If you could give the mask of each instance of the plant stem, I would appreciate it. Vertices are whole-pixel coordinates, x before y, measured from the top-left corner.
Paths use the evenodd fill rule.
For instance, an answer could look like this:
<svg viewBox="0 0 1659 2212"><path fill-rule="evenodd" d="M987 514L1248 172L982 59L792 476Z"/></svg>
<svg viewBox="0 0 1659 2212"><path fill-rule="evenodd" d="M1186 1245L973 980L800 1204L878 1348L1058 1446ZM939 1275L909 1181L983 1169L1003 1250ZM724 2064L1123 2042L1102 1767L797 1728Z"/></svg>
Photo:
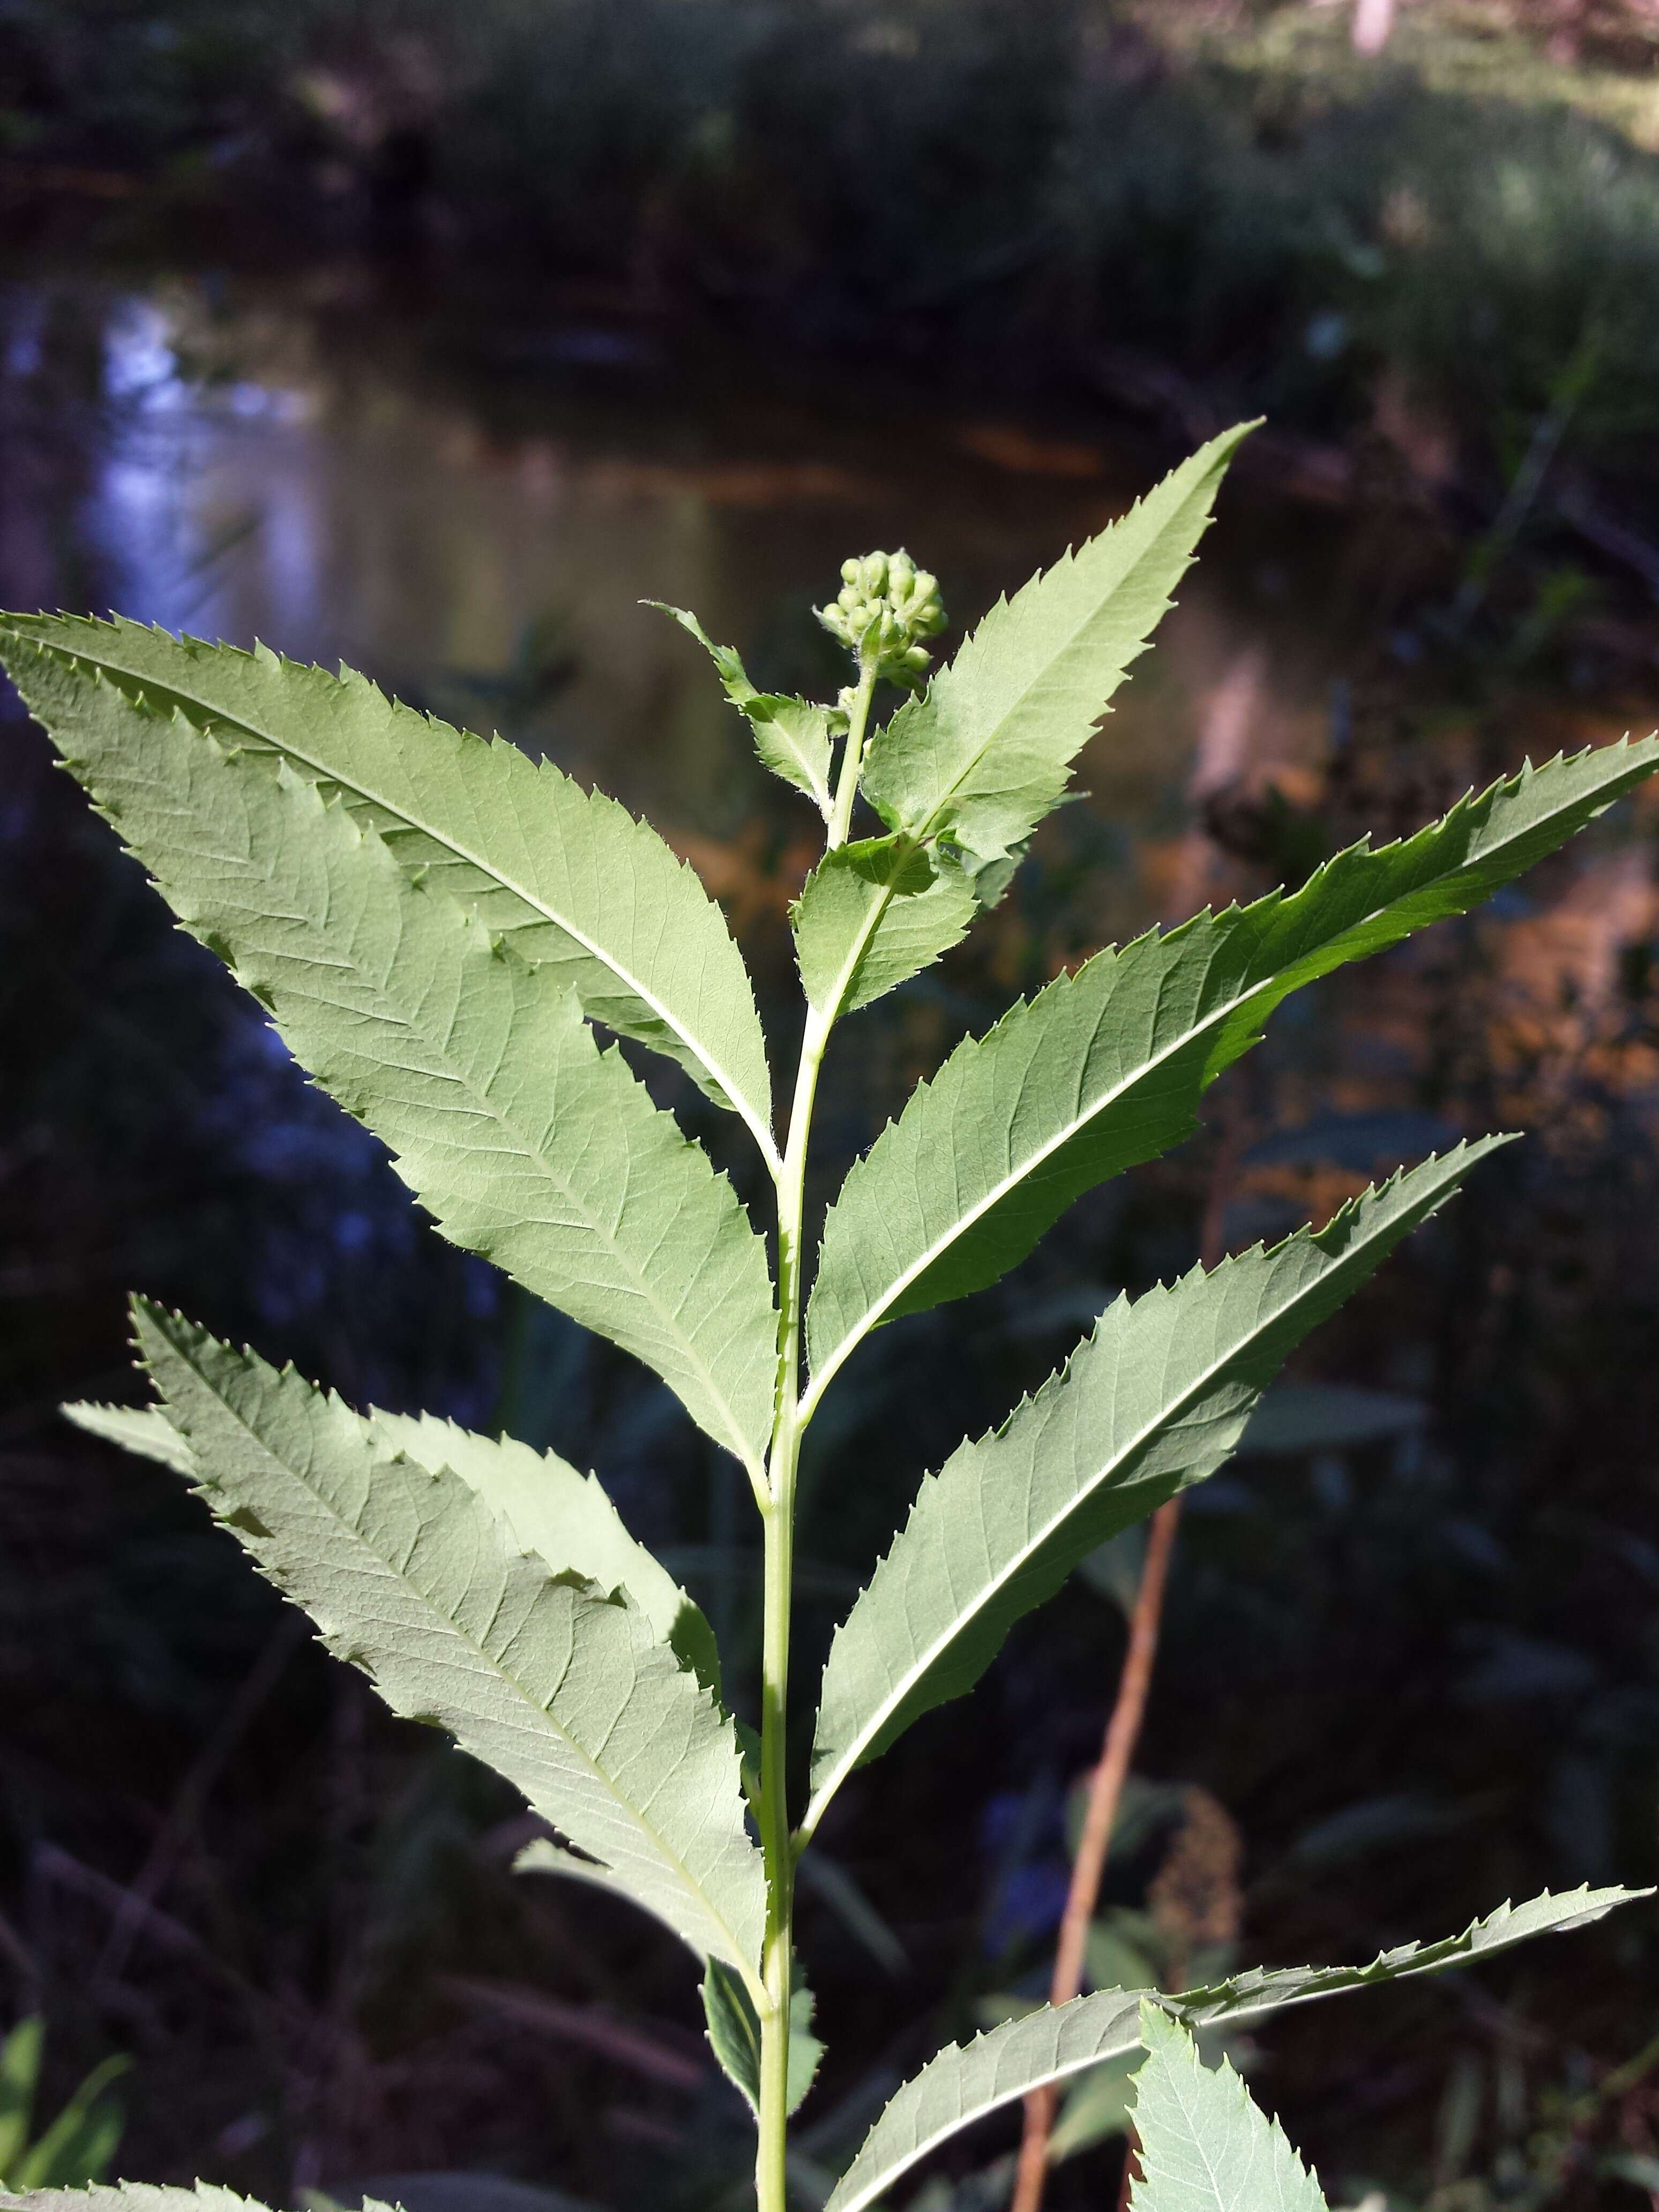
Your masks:
<svg viewBox="0 0 1659 2212"><path fill-rule="evenodd" d="M763 1648L759 1822L768 1887L767 1923L762 1964L761 2055L756 2179L757 2212L785 2212L794 1856L787 1799L787 1732L795 1491L803 1419L799 1371L803 1223L807 1153L818 1077L834 1018L809 1006L778 1185L779 1362L774 1425L763 1509L764 1534ZM830 830L830 849L846 842L875 681L874 664L860 665Z"/></svg>
<svg viewBox="0 0 1659 2212"><path fill-rule="evenodd" d="M847 842L858 782L866 731L877 676L875 660L861 659L858 687L849 709L849 726L828 838L829 849L833 850Z"/></svg>
<svg viewBox="0 0 1659 2212"><path fill-rule="evenodd" d="M1095 1908L1121 1793L1140 1732L1152 1680L1169 1564L1182 1509L1179 1497L1168 1499L1152 1520L1118 1690L1103 1742L1102 1756L1091 1778L1084 1824L1057 1944L1048 2002L1054 2007L1068 2002L1080 1991L1087 1934ZM1051 2083L1029 2094L1012 2212L1038 2212L1042 2198L1058 2092Z"/></svg>

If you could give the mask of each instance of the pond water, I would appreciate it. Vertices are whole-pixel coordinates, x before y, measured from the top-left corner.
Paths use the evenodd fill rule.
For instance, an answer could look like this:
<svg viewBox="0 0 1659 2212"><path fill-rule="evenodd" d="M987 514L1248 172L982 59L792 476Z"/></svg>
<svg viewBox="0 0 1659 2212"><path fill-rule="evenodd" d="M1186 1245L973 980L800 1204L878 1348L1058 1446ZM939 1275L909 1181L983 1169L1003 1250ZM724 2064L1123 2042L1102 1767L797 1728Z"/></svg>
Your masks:
<svg viewBox="0 0 1659 2212"><path fill-rule="evenodd" d="M902 379L850 394L823 370L735 380L732 362L604 325L570 325L495 342L307 289L240 289L201 278L125 293L82 285L14 289L5 314L10 386L64 374L72 351L82 389L61 388L57 434L80 441L84 477L75 501L77 551L109 606L142 620L330 662L343 659L458 720L499 726L691 837L728 837L763 811L787 828L693 646L643 599L690 605L775 680L836 683L835 656L810 619L847 552L902 542L942 575L955 623L1120 513L1175 457L1146 439L1042 428L950 404L930 409ZM1300 790L1323 761L1368 584L1345 554L1343 519L1282 506L1259 483L1229 489L1212 546L1084 768L1091 810L1116 832L1120 863L1088 891L1093 933L1109 936L1164 908L1168 889L1138 866L1137 848L1176 832L1196 751L1209 782L1278 768ZM4 583L12 601L51 600L65 591L62 544L14 489Z"/></svg>

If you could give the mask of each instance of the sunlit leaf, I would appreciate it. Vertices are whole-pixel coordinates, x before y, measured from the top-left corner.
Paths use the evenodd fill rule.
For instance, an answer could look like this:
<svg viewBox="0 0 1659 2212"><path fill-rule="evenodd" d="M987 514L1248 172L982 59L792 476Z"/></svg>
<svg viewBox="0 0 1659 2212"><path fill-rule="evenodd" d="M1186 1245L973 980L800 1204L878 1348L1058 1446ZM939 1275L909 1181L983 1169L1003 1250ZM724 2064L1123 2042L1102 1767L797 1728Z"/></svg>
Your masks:
<svg viewBox="0 0 1659 2212"><path fill-rule="evenodd" d="M708 1620L655 1556L632 1538L596 1475L584 1475L551 1451L539 1451L515 1439L477 1435L435 1415L400 1415L371 1408L363 1418L377 1441L437 1474L447 1470L459 1476L526 1551L538 1553L552 1575L576 1573L606 1591L624 1588L659 1636L718 1694L720 1688L719 1658ZM197 1479L198 1472L189 1445L160 1408L69 1404L61 1410L83 1430Z"/></svg>
<svg viewBox="0 0 1659 2212"><path fill-rule="evenodd" d="M1204 2066L1190 2033L1158 2003L1142 2002L1139 2034L1148 2057L1135 2076L1134 2114L1139 2170L1129 2196L1130 2212L1329 2212L1323 2194L1277 2124L1261 2112L1225 2059L1215 2069Z"/></svg>
<svg viewBox="0 0 1659 2212"><path fill-rule="evenodd" d="M441 890L412 881L376 834L291 771L239 765L179 715L141 716L110 684L82 686L57 743L179 916L266 1006L301 1065L391 1148L398 1170L448 1236L642 1359L666 1380L710 1435L756 1469L769 1432L775 1370L775 1331L764 1249L726 1182L651 1099L615 1048L601 1052L556 964L527 964Z"/></svg>
<svg viewBox="0 0 1659 2212"><path fill-rule="evenodd" d="M678 1060L711 1097L735 1107L770 1154L770 1078L748 974L716 905L657 833L604 794L587 793L550 763L534 763L513 744L468 735L390 699L361 675L293 664L260 647L250 653L118 621L16 614L0 624L0 656L31 708L73 761L77 726L105 681L113 695L95 709L142 761L173 708L233 750L285 762L384 837L400 864L479 911L491 929L574 989L587 1016Z"/></svg>
<svg viewBox="0 0 1659 2212"><path fill-rule="evenodd" d="M814 1747L810 1828L846 1774L885 1749L918 1716L969 1689L991 1662L1013 1622L1051 1595L1085 1554L1182 1488L1211 1474L1231 1456L1258 1398L1292 1347L1360 1285L1404 1236L1434 1212L1475 1164L1505 1139L1486 1139L1429 1162L1346 1206L1322 1229L1301 1231L1271 1251L1256 1249L1138 1297L1115 1302L1069 1363L991 1436L963 1444L922 1486L908 1522L835 1638L826 1667Z"/></svg>
<svg viewBox="0 0 1659 2212"><path fill-rule="evenodd" d="M714 643L693 613L655 600L648 603L668 613L703 647L710 657L729 699L750 723L758 757L769 770L812 799L827 821L830 815L831 710L801 698L764 693L752 684L736 650Z"/></svg>
<svg viewBox="0 0 1659 2212"><path fill-rule="evenodd" d="M1659 767L1659 739L1645 738L1523 769L1405 841L1375 851L1362 844L1333 859L1303 887L1102 953L1016 1007L982 1039L964 1042L853 1170L827 1218L807 1327L816 1391L872 1327L988 1285L1019 1261L1079 1194L1189 1135L1205 1086L1257 1041L1270 1014L1291 992L1347 962L1389 947L1430 922L1467 911L1547 854Z"/></svg>
<svg viewBox="0 0 1659 2212"><path fill-rule="evenodd" d="M453 1471L424 1468L337 1399L141 1300L134 1305L138 1344L167 1416L190 1447L200 1494L270 1580L311 1615L329 1650L365 1672L395 1712L435 1724L523 1790L531 1806L698 1950L753 1972L765 1920L762 1861L745 1831L737 1747L730 1723L632 1600L574 1573L556 1578Z"/></svg>
<svg viewBox="0 0 1659 2212"><path fill-rule="evenodd" d="M1518 1909L1504 1905L1456 1936L1426 1944L1407 1943L1362 1966L1255 1969L1215 1985L1180 1993L1102 1991L1056 2008L1046 2007L992 2029L967 2045L948 2045L893 2096L830 2199L826 2212L863 2212L923 2158L961 2130L1039 2087L1068 2079L1140 2048L1139 2003L1148 1996L1191 2028L1257 2020L1285 2008L1351 1990L1472 1963L1536 1935L1578 1929L1651 1892L1588 1887L1560 1895L1542 1894Z"/></svg>
<svg viewBox="0 0 1659 2212"><path fill-rule="evenodd" d="M1202 447L1109 529L995 605L921 696L904 705L871 742L861 784L889 827L927 842L944 833L983 860L995 860L1016 848L1061 797L1073 761L1090 737L1132 659L1143 649L1193 558L1231 454L1251 425L1230 429Z"/></svg>

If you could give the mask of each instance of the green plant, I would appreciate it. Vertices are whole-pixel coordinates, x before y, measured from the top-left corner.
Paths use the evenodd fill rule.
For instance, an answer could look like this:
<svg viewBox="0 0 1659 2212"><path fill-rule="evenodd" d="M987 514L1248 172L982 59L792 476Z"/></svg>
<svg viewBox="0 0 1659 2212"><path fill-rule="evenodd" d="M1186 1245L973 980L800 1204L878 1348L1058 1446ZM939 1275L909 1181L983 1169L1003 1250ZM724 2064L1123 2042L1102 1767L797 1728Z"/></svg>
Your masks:
<svg viewBox="0 0 1659 2212"><path fill-rule="evenodd" d="M1024 1257L1074 1197L1189 1134L1203 1093L1296 988L1480 902L1659 768L1659 738L1528 767L1400 844L1340 853L1303 886L1102 952L957 1048L851 1172L827 1215L807 1296L805 1191L816 1086L836 1023L939 957L1000 893L1194 552L1239 430L1212 441L1118 523L995 608L925 690L926 641L943 622L933 580L902 554L850 561L825 624L851 652L854 679L831 706L762 693L686 614L766 763L818 807L827 839L792 917L806 1011L784 1141L775 1139L769 1058L744 966L718 909L653 831L554 769L397 706L362 679L92 619L14 615L0 623L0 656L70 768L189 929L227 961L319 1083L380 1137L441 1231L650 1365L747 1473L764 1534L764 1639L757 1733L733 1719L708 1622L623 1525L595 1478L528 1447L428 1417L362 1413L141 1298L132 1310L154 1406L72 1407L81 1425L170 1464L398 1712L437 1724L519 1787L557 1835L529 1846L521 1864L621 1893L657 1915L702 1959L710 2042L757 2113L760 2212L783 2212L787 2119L810 2086L818 2050L793 1936L794 1869L842 1784L931 1708L971 1688L1016 1620L1054 1592L1085 1556L1224 1463L1284 1358L1504 1139L1464 1143L1352 1200L1329 1222L1109 1308L1069 1361L994 1433L964 1443L922 1486L909 1519L836 1633L825 1668L805 1804L792 1811L789 1711L793 1516L800 1441L835 1376L875 1328L989 1285ZM862 2212L957 2130L1032 2090L1122 2059L1148 2040L1143 2001L1193 2027L1224 2026L1369 1983L1437 1970L1600 1915L1631 1893L1606 1888L1500 1908L1455 1939L1392 1951L1369 1967L1256 1970L1178 1995L1103 1990L943 2051L894 2097L833 2192L830 2212ZM776 1194L772 1255L727 1182L590 1024L665 1056L747 1128ZM910 694L872 728L884 678ZM853 836L860 792L883 826Z"/></svg>
<svg viewBox="0 0 1659 2212"><path fill-rule="evenodd" d="M0 2045L0 2185L16 2191L70 2189L101 2181L115 2155L125 2123L121 2102L109 2094L111 2085L131 2063L120 2054L106 2058L88 2075L55 2118L32 2140L31 2129L43 2055L46 2022L35 2014L19 2021Z"/></svg>

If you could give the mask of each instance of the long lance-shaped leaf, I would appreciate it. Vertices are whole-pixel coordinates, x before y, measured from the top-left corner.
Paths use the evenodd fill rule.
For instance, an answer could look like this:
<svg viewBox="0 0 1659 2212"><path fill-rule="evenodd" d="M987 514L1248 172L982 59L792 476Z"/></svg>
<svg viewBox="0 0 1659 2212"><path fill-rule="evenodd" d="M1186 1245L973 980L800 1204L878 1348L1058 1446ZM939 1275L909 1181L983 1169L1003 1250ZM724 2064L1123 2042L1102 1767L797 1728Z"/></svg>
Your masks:
<svg viewBox="0 0 1659 2212"><path fill-rule="evenodd" d="M889 826L926 842L943 833L987 861L1016 848L1062 795L1073 761L1089 738L1131 661L1144 648L1194 556L1230 457L1251 425L1241 425L1211 441L1105 532L994 606L921 696L905 704L871 742L862 787Z"/></svg>
<svg viewBox="0 0 1659 2212"><path fill-rule="evenodd" d="M1080 1559L1182 1488L1214 1473L1231 1454L1258 1397L1293 1346L1365 1279L1404 1235L1430 1216L1503 1138L1460 1146L1342 1208L1322 1230L1299 1231L1271 1251L1259 1248L1109 1308L1070 1361L993 1435L964 1443L921 1488L907 1524L836 1634L826 1666L813 1754L813 1796L804 1823L809 1832L847 1773L880 1753L921 1714L970 1688L992 1661L1013 1622L1054 1593Z"/></svg>
<svg viewBox="0 0 1659 2212"><path fill-rule="evenodd" d="M410 880L377 835L283 765L272 774L236 764L179 714L155 718L132 743L130 708L114 686L90 684L57 739L68 762L188 927L222 955L266 1006L301 1064L392 1148L398 1171L453 1240L498 1262L528 1288L627 1348L663 1376L710 1435L757 1471L770 1425L776 1337L764 1251L726 1182L650 1098L615 1049L601 1052L556 966L527 965L444 892Z"/></svg>
<svg viewBox="0 0 1659 2212"><path fill-rule="evenodd" d="M402 1415L370 1408L363 1417L377 1442L437 1474L446 1470L459 1476L526 1551L537 1553L553 1576L574 1572L606 1591L623 1588L644 1613L653 1630L717 1694L720 1686L716 1645L706 1617L655 1557L631 1536L597 1476L583 1474L555 1453L538 1451L516 1439L478 1435L433 1414ZM81 1402L64 1406L64 1416L88 1433L157 1462L195 1481L199 1473L188 1443L159 1406L126 1407Z"/></svg>
<svg viewBox="0 0 1659 2212"><path fill-rule="evenodd" d="M1102 1991L1005 2023L966 2045L947 2046L893 2096L830 2199L825 2212L863 2212L933 2149L963 2128L1044 2084L1060 2081L1140 2047L1139 2004L1148 1997L1193 2028L1243 2022L1343 1991L1473 1963L1536 1935L1578 1929L1651 1891L1586 1887L1560 1895L1542 1894L1518 1909L1504 1905L1456 1936L1426 1944L1411 1943L1384 1953L1369 1966L1254 1970L1224 1983L1182 1993Z"/></svg>
<svg viewBox="0 0 1659 2212"><path fill-rule="evenodd" d="M532 1807L701 1953L723 1958L753 1981L765 1917L762 1860L744 1830L738 1753L731 1723L630 1599L574 1574L556 1578L453 1470L428 1468L394 1449L339 1400L140 1300L134 1305L138 1345L167 1417L190 1446L201 1494L267 1577L311 1614L328 1649L365 1671L394 1711L435 1723L522 1790Z"/></svg>
<svg viewBox="0 0 1659 2212"><path fill-rule="evenodd" d="M1347 962L1387 948L1427 924L1468 910L1555 848L1659 767L1659 739L1647 738L1523 769L1407 840L1374 851L1363 843L1331 860L1304 886L1103 952L1014 1009L983 1038L960 1045L852 1171L827 1219L807 1322L814 1401L860 1339L878 1324L988 1285L1019 1261L1080 1193L1189 1135L1204 1086L1257 1041L1270 1014L1291 992Z"/></svg>
<svg viewBox="0 0 1659 2212"><path fill-rule="evenodd" d="M388 698L364 678L183 638L130 623L19 614L0 623L0 655L26 700L55 738L70 733L96 677L108 680L129 708L125 741L142 752L157 724L150 708L176 708L231 746L281 759L339 798L357 819L382 834L405 870L422 872L574 988L588 1017L673 1057L710 1097L742 1115L769 1161L776 1158L763 1038L747 972L717 905L659 836L605 794L586 792L550 763L534 763L514 744L465 734Z"/></svg>
<svg viewBox="0 0 1659 2212"><path fill-rule="evenodd" d="M1204 2066L1190 2033L1156 2002L1146 1998L1139 2008L1139 2035L1149 2057L1136 2075L1133 2114L1139 2166L1129 2198L1130 2212L1329 2212L1322 2191L1277 2124L1260 2110L1225 2059L1214 2069Z"/></svg>

